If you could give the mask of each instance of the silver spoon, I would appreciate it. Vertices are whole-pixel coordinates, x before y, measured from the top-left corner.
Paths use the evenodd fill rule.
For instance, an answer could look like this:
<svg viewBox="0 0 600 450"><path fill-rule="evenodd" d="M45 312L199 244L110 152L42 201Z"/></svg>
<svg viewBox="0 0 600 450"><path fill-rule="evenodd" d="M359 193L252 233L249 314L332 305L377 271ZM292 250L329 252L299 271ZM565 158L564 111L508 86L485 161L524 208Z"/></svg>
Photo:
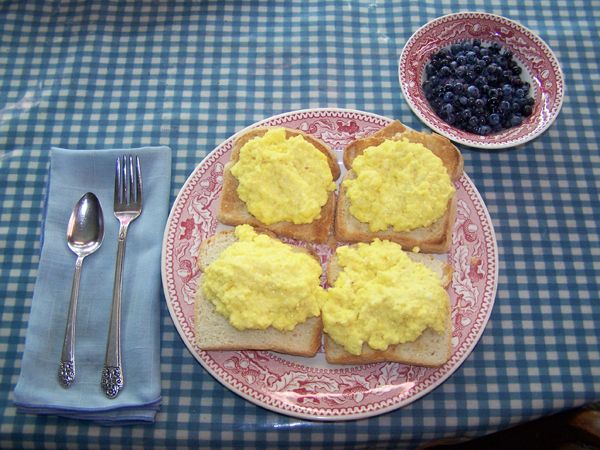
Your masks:
<svg viewBox="0 0 600 450"><path fill-rule="evenodd" d="M68 225L67 234L67 240L68 246L77 256L71 294L67 321L58 376L60 384L66 388L70 387L75 380L75 360L74 356L75 338L75 328L78 296L79 290L81 269L84 258L98 249L102 244L104 233L104 225L102 208L98 198L93 193L89 192L82 196L73 209Z"/></svg>

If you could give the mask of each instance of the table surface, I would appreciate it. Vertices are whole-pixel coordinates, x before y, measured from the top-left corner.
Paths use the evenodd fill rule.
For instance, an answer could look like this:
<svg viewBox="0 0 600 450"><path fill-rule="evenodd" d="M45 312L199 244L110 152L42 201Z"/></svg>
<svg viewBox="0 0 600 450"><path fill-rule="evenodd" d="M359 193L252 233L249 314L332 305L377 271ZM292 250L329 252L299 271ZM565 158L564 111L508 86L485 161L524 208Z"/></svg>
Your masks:
<svg viewBox="0 0 600 450"><path fill-rule="evenodd" d="M444 437L471 437L600 399L599 290L600 246L598 221L600 166L598 126L600 1L589 1L342 1L306 0L258 2L222 1L89 2L69 0L38 2L12 1L0 3L0 437L0 447L46 445L61 448L81 446L197 447L240 444L281 447L310 443L313 447L406 447ZM483 196L495 226L499 253L499 280L495 306L485 332L472 354L447 381L429 394L404 408L370 419L332 423L304 421L268 411L240 398L213 379L193 358L178 335L163 300L161 310L162 407L155 424L142 426L100 427L81 421L16 414L12 392L18 377L39 257L43 199L48 177L49 147L92 148L167 145L173 149L171 201L204 155L235 132L270 115L306 108L333 107L357 109L399 119L413 128L424 128L402 98L397 80L397 61L404 44L414 31L432 18L462 10L486 11L512 18L538 33L554 51L565 73L566 95L560 116L545 134L524 146L504 151L480 151L461 147L467 172Z"/></svg>

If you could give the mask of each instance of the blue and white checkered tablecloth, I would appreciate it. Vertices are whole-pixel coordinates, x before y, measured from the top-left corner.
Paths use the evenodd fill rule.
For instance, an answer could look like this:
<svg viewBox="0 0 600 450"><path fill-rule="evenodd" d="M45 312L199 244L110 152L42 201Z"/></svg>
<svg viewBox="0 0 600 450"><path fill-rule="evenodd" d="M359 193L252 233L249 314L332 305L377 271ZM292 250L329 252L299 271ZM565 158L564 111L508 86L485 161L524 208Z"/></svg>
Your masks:
<svg viewBox="0 0 600 450"><path fill-rule="evenodd" d="M598 120L600 0L456 1L329 1L325 0L229 1L5 1L0 9L0 447L192 447L244 446L279 447L310 445L315 448L402 447L445 437L468 437L484 434L550 413L600 400L600 228L598 224L600 165ZM163 303L161 360L163 405L154 425L103 428L78 420L16 414L12 393L18 377L39 257L43 200L46 190L50 147L91 148L166 145L173 148L172 200L203 155L244 126L278 113L313 107L353 108L396 118L413 127L424 128L402 98L397 81L397 60L406 40L419 27L435 17L462 10L486 11L513 18L539 34L554 51L566 78L566 96L560 116L545 134L524 146L506 151L479 151L463 148L466 170L482 194L494 223L500 255L499 282L495 306L483 337L469 358L442 386L407 407L371 419L334 423L309 422L270 412L240 398L219 384L199 365L184 346Z"/></svg>

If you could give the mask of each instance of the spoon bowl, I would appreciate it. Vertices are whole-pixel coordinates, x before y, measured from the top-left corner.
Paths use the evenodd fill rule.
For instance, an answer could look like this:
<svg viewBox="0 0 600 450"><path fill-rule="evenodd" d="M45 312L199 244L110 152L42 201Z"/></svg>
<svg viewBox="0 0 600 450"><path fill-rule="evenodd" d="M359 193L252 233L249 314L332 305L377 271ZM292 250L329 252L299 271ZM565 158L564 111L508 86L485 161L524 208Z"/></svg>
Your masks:
<svg viewBox="0 0 600 450"><path fill-rule="evenodd" d="M75 331L77 304L82 264L85 257L93 253L101 246L104 235L104 224L102 207L95 194L88 192L81 197L74 207L67 228L67 245L77 256L69 306L66 328L58 374L58 378L61 385L66 388L70 387L75 380Z"/></svg>
<svg viewBox="0 0 600 450"><path fill-rule="evenodd" d="M82 196L75 206L72 213L68 224L67 233L67 242L68 246L76 255L84 257L94 252L101 246L103 239L104 231L103 212L99 201L95 194L88 192Z"/></svg>

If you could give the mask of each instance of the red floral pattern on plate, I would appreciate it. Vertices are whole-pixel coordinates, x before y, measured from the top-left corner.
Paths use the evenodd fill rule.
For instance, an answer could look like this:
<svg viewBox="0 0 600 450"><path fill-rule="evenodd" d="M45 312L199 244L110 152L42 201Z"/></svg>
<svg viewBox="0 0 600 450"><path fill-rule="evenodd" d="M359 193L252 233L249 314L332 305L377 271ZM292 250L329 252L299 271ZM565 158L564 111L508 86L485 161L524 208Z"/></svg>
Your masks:
<svg viewBox="0 0 600 450"><path fill-rule="evenodd" d="M458 207L451 251L446 256L455 269L450 291L454 329L452 357L444 366L437 368L424 368L393 363L381 363L358 366L335 366L327 364L321 351L315 358L301 358L260 351L208 352L198 349L195 344L194 315L194 298L199 272L196 265L196 256L199 244L224 226L217 224L216 214L224 166L229 158L234 136L222 143L201 162L187 180L174 203L165 229L162 254L162 279L168 308L181 338L194 356L214 377L229 389L260 406L296 417L325 420L346 420L372 416L407 405L437 387L454 372L471 352L482 334L492 309L496 291L498 263L494 230L486 208L474 185L466 175L456 182ZM335 150L341 163L342 149L358 137L372 134L391 121L387 118L364 112L338 109L315 109L288 113L267 119L252 126L279 125L302 130L325 141ZM331 252L326 245L316 247L324 266Z"/></svg>
<svg viewBox="0 0 600 450"><path fill-rule="evenodd" d="M534 33L517 23L503 17L486 13L466 12L447 15L431 21L415 32L405 45L399 60L399 79L403 95L411 108L424 123L437 132L456 142L478 148L496 149L515 146L530 141L545 131L559 114L564 95L564 80L558 61L549 47ZM439 118L431 108L424 94L422 87L425 66L434 52L455 43L476 38L486 43L499 42L512 51L515 59L523 67L523 78L531 84L535 101L533 113L521 126L512 128L496 134L481 136L454 128Z"/></svg>

